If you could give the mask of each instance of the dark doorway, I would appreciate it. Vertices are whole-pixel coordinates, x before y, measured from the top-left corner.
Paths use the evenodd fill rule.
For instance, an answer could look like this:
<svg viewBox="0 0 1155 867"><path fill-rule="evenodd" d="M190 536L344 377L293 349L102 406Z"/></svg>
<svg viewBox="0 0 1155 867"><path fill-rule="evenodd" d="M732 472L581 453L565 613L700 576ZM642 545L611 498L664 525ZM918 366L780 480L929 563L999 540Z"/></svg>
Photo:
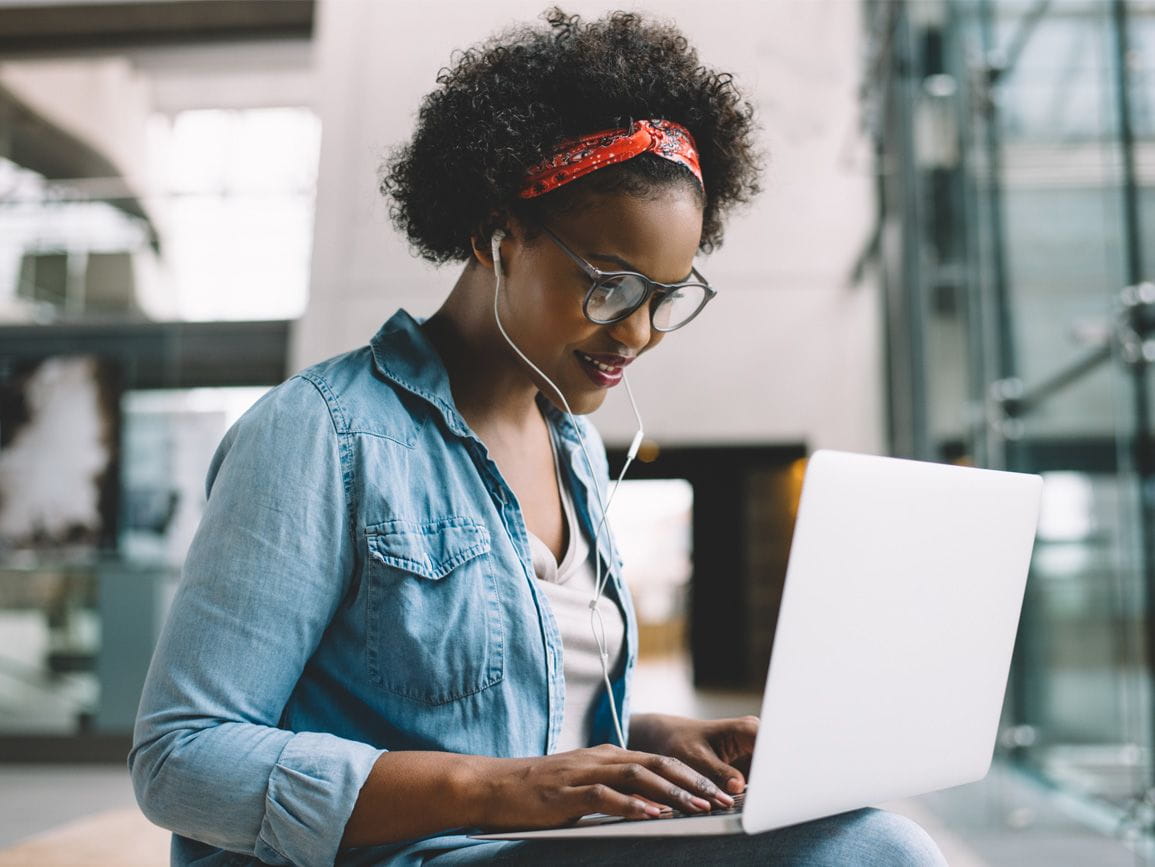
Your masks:
<svg viewBox="0 0 1155 867"><path fill-rule="evenodd" d="M630 479L686 479L693 487L692 549L693 561L689 597L689 646L695 687L760 690L764 682L775 628L806 453L805 445L655 446L647 442L627 474ZM625 456L624 449L608 449L611 477L619 473Z"/></svg>

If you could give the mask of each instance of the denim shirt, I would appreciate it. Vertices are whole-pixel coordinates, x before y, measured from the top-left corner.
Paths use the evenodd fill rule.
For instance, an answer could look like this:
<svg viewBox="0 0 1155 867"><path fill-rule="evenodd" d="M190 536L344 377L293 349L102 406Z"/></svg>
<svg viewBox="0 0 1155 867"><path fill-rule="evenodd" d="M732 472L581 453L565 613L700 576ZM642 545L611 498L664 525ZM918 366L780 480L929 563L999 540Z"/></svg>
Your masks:
<svg viewBox="0 0 1155 867"><path fill-rule="evenodd" d="M208 502L144 686L129 763L138 802L148 819L173 831L173 864L419 864L422 852L472 844L459 830L404 844L338 850L345 825L374 761L386 750L434 750L502 757L534 756L553 752L563 723L564 681L560 632L534 576L525 522L515 495L454 405L446 369L414 318L399 310L365 347L308 368L269 392L227 432L208 470ZM600 516L594 484L606 489L605 450L592 424L579 417L594 467L590 477L573 421L541 400L583 528L593 539L593 516ZM627 624L624 660L611 680L628 726L627 684L636 659L636 622L612 541L603 533L602 560L610 575L608 595L619 605ZM603 693L595 713L591 744L613 741L609 703Z"/></svg>

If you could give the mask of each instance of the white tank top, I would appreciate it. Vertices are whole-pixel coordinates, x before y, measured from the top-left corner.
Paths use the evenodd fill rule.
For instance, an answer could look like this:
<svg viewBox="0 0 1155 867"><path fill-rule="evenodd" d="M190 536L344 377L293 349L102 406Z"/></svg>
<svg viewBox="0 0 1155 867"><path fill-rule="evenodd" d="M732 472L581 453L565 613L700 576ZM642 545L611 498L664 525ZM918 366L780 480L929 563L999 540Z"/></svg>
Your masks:
<svg viewBox="0 0 1155 867"><path fill-rule="evenodd" d="M589 746L593 710L604 689L602 668L591 622L589 603L595 592L595 577L590 546L579 525L572 499L562 479L551 434L555 468L568 532L569 544L561 562L557 561L548 546L532 533L528 534L534 570L555 618L562 638L565 691L563 724L555 751L560 752ZM613 672L620 661L624 637L624 622L619 607L604 595L598 607L604 624L609 671Z"/></svg>

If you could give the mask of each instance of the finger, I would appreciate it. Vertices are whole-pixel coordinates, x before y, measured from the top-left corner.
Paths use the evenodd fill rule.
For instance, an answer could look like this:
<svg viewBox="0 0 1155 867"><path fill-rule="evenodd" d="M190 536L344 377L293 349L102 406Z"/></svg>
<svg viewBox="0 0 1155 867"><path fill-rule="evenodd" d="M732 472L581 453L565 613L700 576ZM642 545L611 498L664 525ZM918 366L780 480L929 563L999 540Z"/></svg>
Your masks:
<svg viewBox="0 0 1155 867"><path fill-rule="evenodd" d="M696 794L680 782L655 772L640 762L628 762L601 768L601 779L617 790L639 795L664 806L690 813L707 812L713 807L710 801ZM680 777L686 777L682 774L676 775Z"/></svg>
<svg viewBox="0 0 1155 867"><path fill-rule="evenodd" d="M722 785L731 795L737 795L743 792L746 788L747 783L745 775L739 770L735 768L731 770L729 777Z"/></svg>
<svg viewBox="0 0 1155 867"><path fill-rule="evenodd" d="M681 792L674 792L669 785L660 788L666 795L654 798L659 802L684 810L692 809L693 799L697 798L705 804L705 809L710 809L710 800L722 807L733 806L733 799L704 774L689 767L677 758L649 753L614 748L610 750L598 750L604 761L611 767L628 766L623 776L614 779L623 779L628 783L638 777L637 765L674 784ZM649 780L651 787L654 781Z"/></svg>
<svg viewBox="0 0 1155 867"><path fill-rule="evenodd" d="M734 762L733 766L739 774L743 775L743 786L745 786L750 773L750 771L752 756L747 756Z"/></svg>
<svg viewBox="0 0 1155 867"><path fill-rule="evenodd" d="M657 764L657 772L667 776L674 773L677 780L685 787L702 797L713 800L718 806L728 808L734 805L733 799L716 781L709 772L709 768L691 767L676 757L654 756L652 767ZM702 751L708 751L709 747L704 747ZM730 774L736 773L731 769Z"/></svg>
<svg viewBox="0 0 1155 867"><path fill-rule="evenodd" d="M703 746L683 758L688 765L713 781L722 791L737 794L745 788L745 779L741 771L720 758L714 751L707 746ZM730 807L734 800L727 795L728 803L723 804Z"/></svg>
<svg viewBox="0 0 1155 867"><path fill-rule="evenodd" d="M748 770L760 724L759 717L751 715L745 717L716 721L706 738L720 759L731 767L730 777L720 784L735 794L742 791L746 784L745 774Z"/></svg>
<svg viewBox="0 0 1155 867"><path fill-rule="evenodd" d="M603 783L594 783L589 785L573 787L569 790L569 801L575 810L574 819L593 813L639 819L660 816L663 808L645 798L621 792L610 786Z"/></svg>
<svg viewBox="0 0 1155 867"><path fill-rule="evenodd" d="M674 809L663 803L653 801L640 794L634 793L634 797L643 802L647 805L651 805L657 808L659 814L670 814Z"/></svg>

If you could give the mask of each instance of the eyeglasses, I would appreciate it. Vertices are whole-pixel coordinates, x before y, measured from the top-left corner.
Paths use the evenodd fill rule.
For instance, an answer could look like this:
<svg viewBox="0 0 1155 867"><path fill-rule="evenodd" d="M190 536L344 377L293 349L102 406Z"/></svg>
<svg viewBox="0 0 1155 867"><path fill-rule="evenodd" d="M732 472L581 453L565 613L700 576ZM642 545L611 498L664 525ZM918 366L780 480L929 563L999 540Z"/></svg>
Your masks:
<svg viewBox="0 0 1155 867"><path fill-rule="evenodd" d="M583 312L587 319L596 324L611 324L625 320L650 299L655 299L651 309L651 324L656 331L667 332L680 328L693 320L717 293L697 270L692 268L691 273L695 280L672 284L660 283L634 271L602 271L574 252L548 227L540 225L543 230L583 271L593 281L583 301Z"/></svg>

